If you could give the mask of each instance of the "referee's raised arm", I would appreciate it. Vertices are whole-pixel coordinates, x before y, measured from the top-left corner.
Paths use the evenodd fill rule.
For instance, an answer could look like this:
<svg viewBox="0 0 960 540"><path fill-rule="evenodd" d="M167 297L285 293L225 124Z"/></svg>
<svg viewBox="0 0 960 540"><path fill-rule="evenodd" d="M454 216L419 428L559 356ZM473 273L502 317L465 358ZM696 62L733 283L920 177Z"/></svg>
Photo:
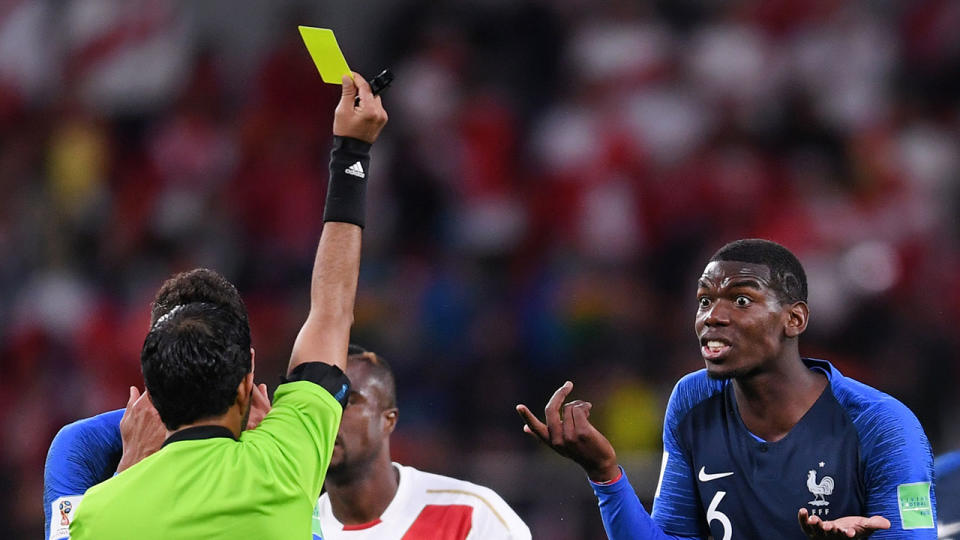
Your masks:
<svg viewBox="0 0 960 540"><path fill-rule="evenodd" d="M312 275L310 312L294 344L288 369L288 376L304 363L319 362L333 365L345 371L350 328L352 324L361 250L361 230L364 225L365 194L369 168L369 150L388 119L379 96L374 96L366 80L355 72L353 78L344 76L342 96L336 109L333 126L334 142L330 164L330 176L324 216L324 226L319 243Z"/></svg>

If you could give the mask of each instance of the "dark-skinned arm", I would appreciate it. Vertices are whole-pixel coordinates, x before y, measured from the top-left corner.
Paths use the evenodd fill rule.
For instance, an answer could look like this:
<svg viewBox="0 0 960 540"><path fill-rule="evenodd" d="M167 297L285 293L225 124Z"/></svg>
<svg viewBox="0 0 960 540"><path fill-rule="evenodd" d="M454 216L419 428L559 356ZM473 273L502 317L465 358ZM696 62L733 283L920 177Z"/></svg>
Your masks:
<svg viewBox="0 0 960 540"><path fill-rule="evenodd" d="M608 439L589 422L589 415L593 404L580 400L563 403L574 387L568 380L552 395L545 408L545 422L541 422L524 404L517 405L517 411L525 422L524 431L548 446L562 456L572 460L581 466L587 474L598 497L604 527L610 540L628 539L679 540L692 538L666 534L653 520L643 507L622 470L617 463L616 453Z"/></svg>

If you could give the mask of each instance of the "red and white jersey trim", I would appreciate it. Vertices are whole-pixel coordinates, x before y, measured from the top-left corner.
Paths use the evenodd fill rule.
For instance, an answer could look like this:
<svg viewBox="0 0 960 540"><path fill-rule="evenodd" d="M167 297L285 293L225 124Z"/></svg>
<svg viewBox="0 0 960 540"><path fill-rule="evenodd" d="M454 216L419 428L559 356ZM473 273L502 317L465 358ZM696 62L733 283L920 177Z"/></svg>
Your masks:
<svg viewBox="0 0 960 540"><path fill-rule="evenodd" d="M414 468L393 463L401 475L397 494L377 521L359 526L345 526L333 516L328 495L324 493L318 501L319 518L325 540L502 540L531 540L531 534L527 526L499 495L488 488L453 478L420 471Z"/></svg>

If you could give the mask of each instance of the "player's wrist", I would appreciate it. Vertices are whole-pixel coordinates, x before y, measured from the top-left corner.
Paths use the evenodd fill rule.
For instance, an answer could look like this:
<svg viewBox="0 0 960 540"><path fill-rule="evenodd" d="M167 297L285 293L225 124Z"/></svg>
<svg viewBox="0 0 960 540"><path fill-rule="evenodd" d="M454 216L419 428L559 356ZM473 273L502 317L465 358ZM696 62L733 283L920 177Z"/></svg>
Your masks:
<svg viewBox="0 0 960 540"><path fill-rule="evenodd" d="M616 482L622 477L623 473L619 465L615 462L597 468L587 470L587 475L591 482L602 485L608 485Z"/></svg>
<svg viewBox="0 0 960 540"><path fill-rule="evenodd" d="M363 228L365 224L365 207L366 187L369 168L371 143L351 137L334 135L330 163L330 174L324 214L324 223L329 221L351 223Z"/></svg>

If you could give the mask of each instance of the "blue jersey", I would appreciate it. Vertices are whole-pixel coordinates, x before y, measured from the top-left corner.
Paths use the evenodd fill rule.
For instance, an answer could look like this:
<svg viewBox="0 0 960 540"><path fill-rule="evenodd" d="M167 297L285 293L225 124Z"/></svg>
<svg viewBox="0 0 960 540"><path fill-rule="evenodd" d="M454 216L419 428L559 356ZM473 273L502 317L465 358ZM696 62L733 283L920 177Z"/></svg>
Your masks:
<svg viewBox="0 0 960 540"><path fill-rule="evenodd" d="M929 443L916 417L898 400L841 374L829 362L804 359L807 367L823 372L830 382L820 397L784 438L775 442L765 442L749 432L740 417L730 381L711 380L704 369L686 376L677 383L667 407L664 430L664 457L651 520L630 487L594 485L609 538L665 538L752 538L805 539L796 518L800 507L826 520L843 517L880 515L891 521L891 529L875 533L871 539L936 539L935 495L932 491L933 461Z"/></svg>
<svg viewBox="0 0 960 540"><path fill-rule="evenodd" d="M52 442L45 462L43 499L45 516L45 538L57 540L69 537L69 524L72 520L77 505L87 489L111 477L115 472L122 454L122 443L119 426L124 410L120 409L75 422L61 428Z"/></svg>
<svg viewBox="0 0 960 540"><path fill-rule="evenodd" d="M960 451L955 451L938 457L935 462L936 482L936 495L938 503L939 538L944 539L960 540Z"/></svg>

